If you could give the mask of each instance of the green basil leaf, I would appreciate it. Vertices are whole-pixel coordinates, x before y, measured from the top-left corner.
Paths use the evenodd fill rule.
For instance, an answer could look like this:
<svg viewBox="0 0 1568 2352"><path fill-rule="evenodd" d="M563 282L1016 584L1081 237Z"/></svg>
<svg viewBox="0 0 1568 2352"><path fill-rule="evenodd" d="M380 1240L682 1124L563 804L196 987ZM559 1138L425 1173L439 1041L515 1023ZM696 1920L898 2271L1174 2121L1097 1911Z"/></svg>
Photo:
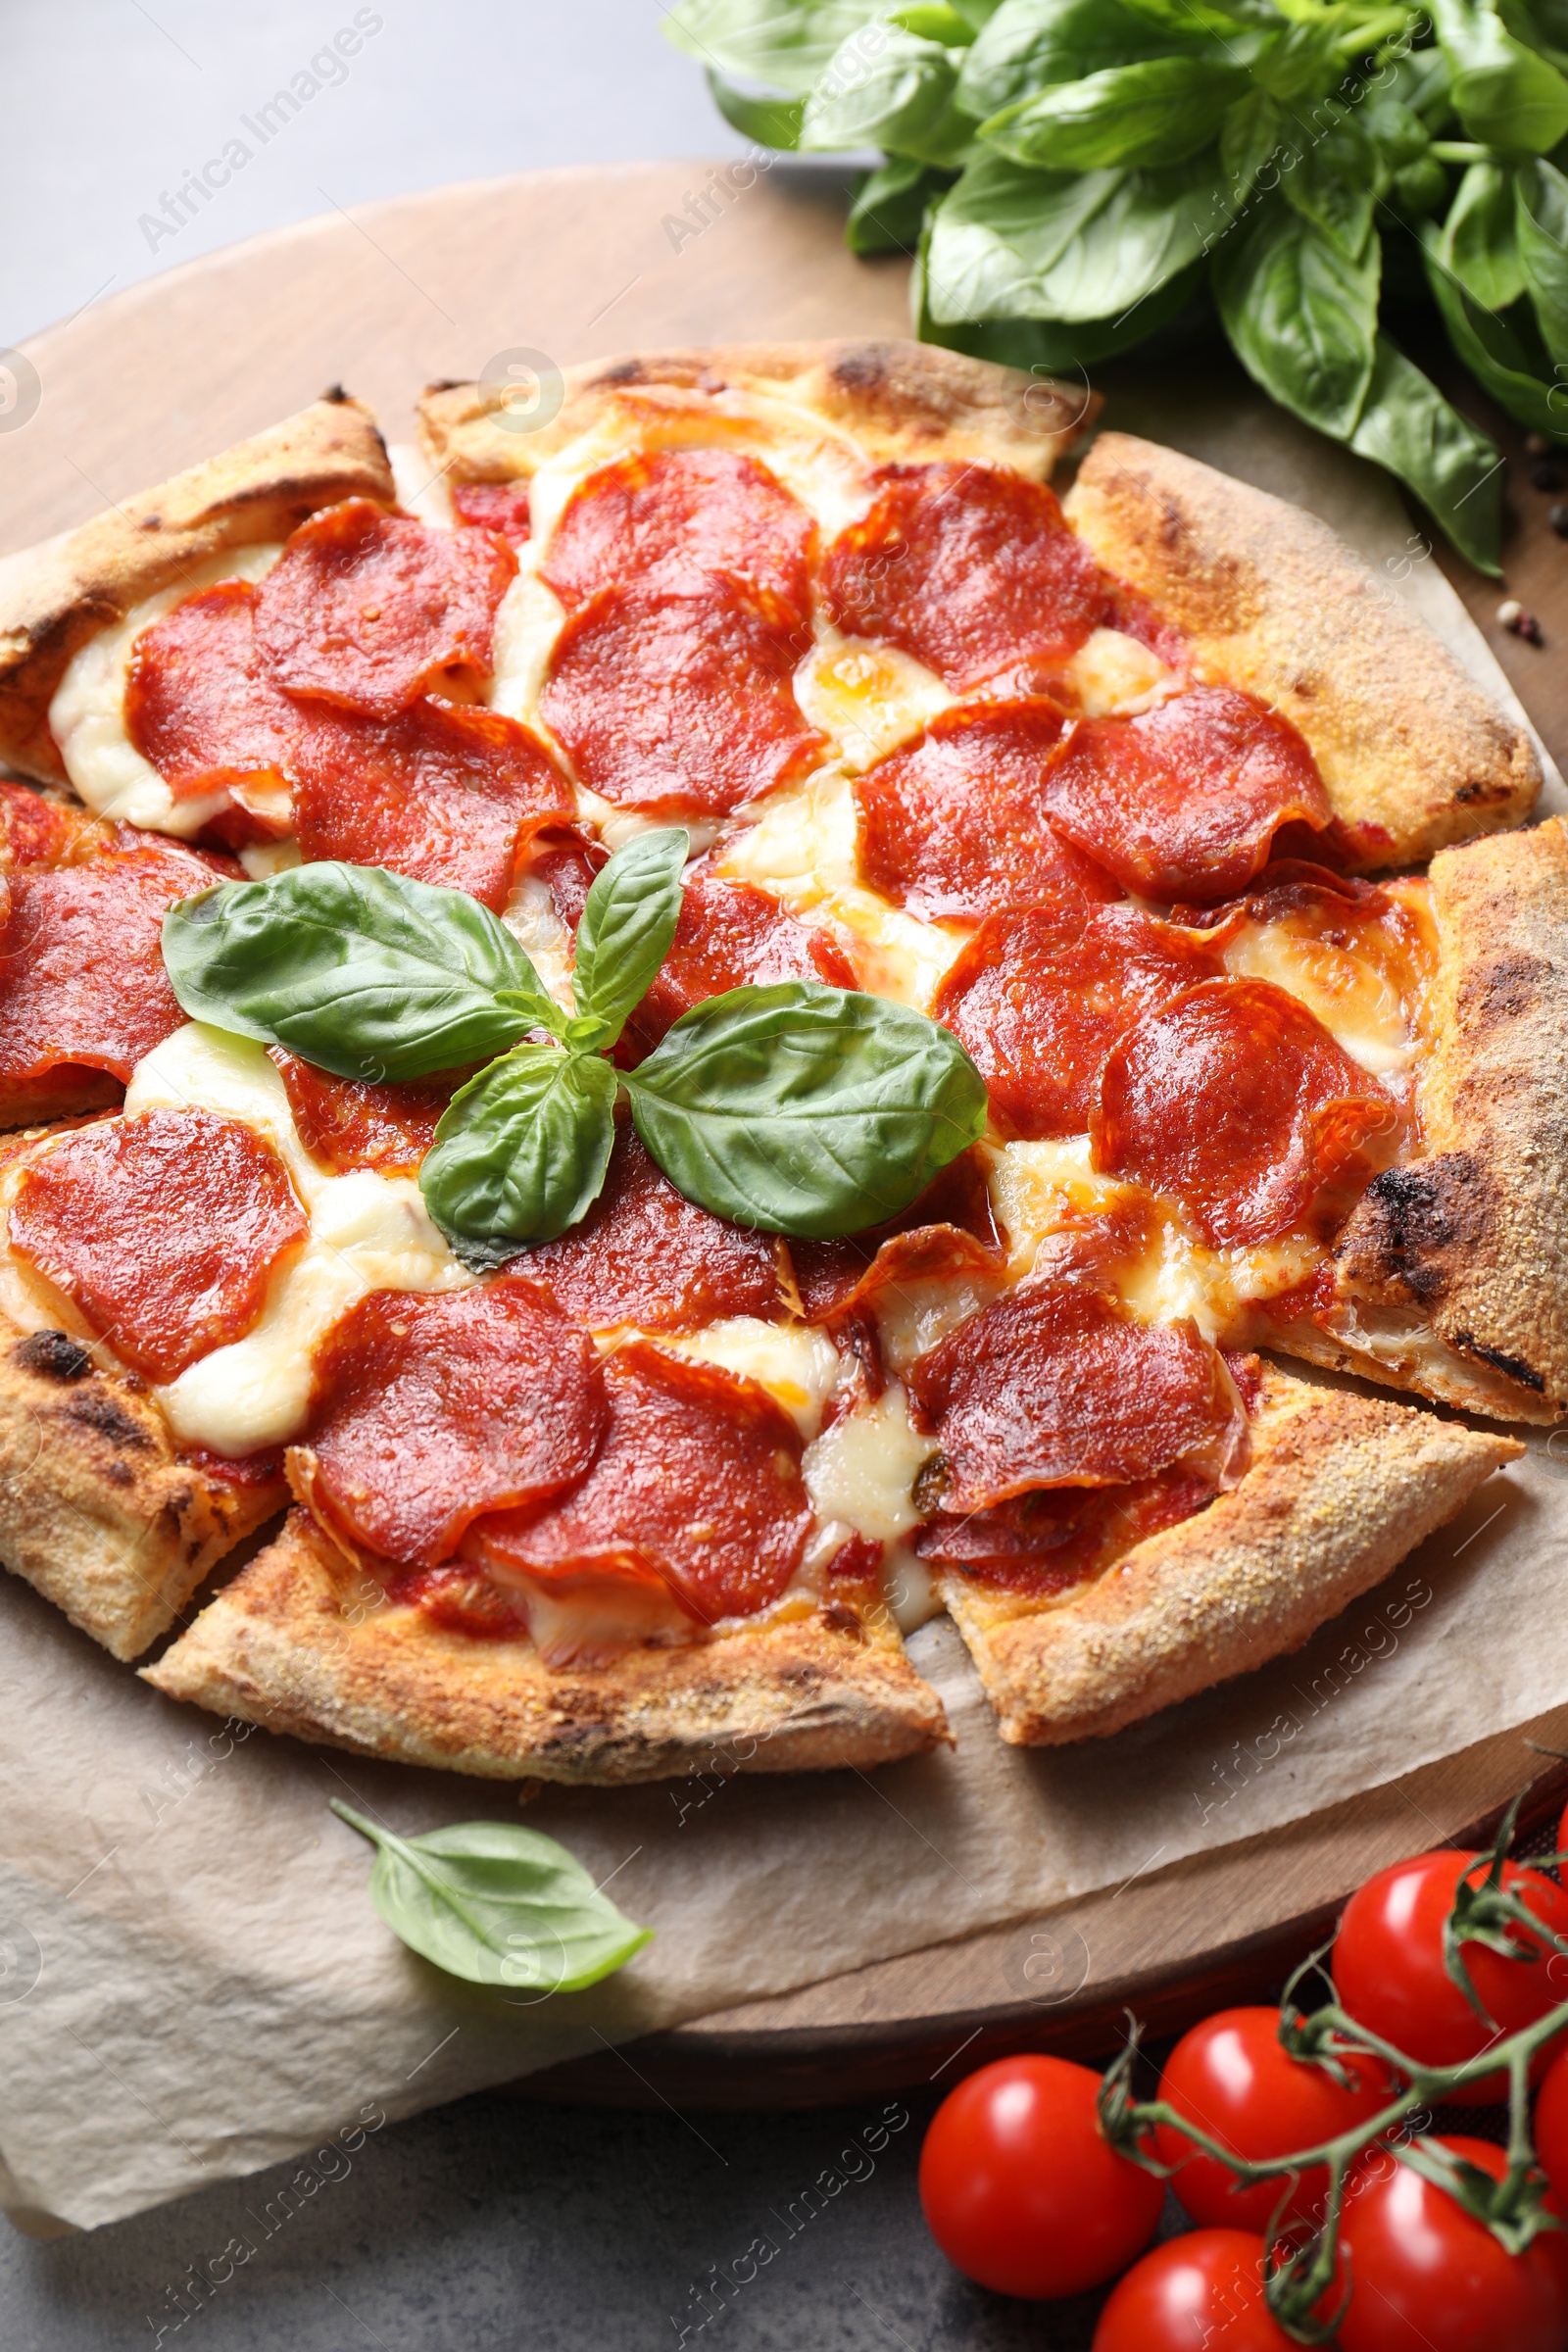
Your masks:
<svg viewBox="0 0 1568 2352"><path fill-rule="evenodd" d="M934 318L949 322L1018 317L1067 320L1120 320L1210 248L1233 218L1242 200L1227 188L1214 152L1157 171L1109 171L1079 173L1031 172L997 155L978 158L933 212L925 296Z"/></svg>
<svg viewBox="0 0 1568 2352"><path fill-rule="evenodd" d="M1293 168L1282 175L1281 190L1291 207L1322 232L1353 266L1366 251L1382 171L1375 147L1354 115L1343 107L1333 105L1322 132L1302 144Z"/></svg>
<svg viewBox="0 0 1568 2352"><path fill-rule="evenodd" d="M641 833L614 853L589 888L576 936L572 993L579 1021L597 1023L597 1033L573 1025L571 1043L590 1048L612 1046L629 1015L653 982L674 937L682 903L681 873L690 850L685 829L669 828Z"/></svg>
<svg viewBox="0 0 1568 2352"><path fill-rule="evenodd" d="M1312 96L1342 80L1344 58L1341 42L1345 27L1342 12L1332 7L1288 24L1250 61L1256 81L1269 93L1287 104Z"/></svg>
<svg viewBox="0 0 1568 2352"><path fill-rule="evenodd" d="M955 106L959 54L890 23L877 23L851 35L835 55L806 100L800 143L803 152L838 152L871 145L894 149L937 165L953 160L973 141L975 124Z"/></svg>
<svg viewBox="0 0 1568 2352"><path fill-rule="evenodd" d="M1497 576L1501 530L1501 462L1494 445L1453 409L1385 334L1379 333L1373 380L1349 445L1359 454L1385 466L1411 489L1455 546L1481 570Z"/></svg>
<svg viewBox="0 0 1568 2352"><path fill-rule="evenodd" d="M737 130L761 145L781 151L792 151L798 148L805 98L779 98L749 96L715 68L710 65L706 73L710 94L721 117Z"/></svg>
<svg viewBox="0 0 1568 2352"><path fill-rule="evenodd" d="M1441 263L1475 300L1490 311L1508 309L1524 292L1525 276L1516 229L1513 172L1495 162L1476 162L1466 170L1444 221L1439 252Z"/></svg>
<svg viewBox="0 0 1568 2352"><path fill-rule="evenodd" d="M1093 170L1123 164L1156 167L1184 161L1216 137L1225 111L1248 87L1247 74L1201 57L1167 56L1104 69L1076 81L1056 85L1004 111L981 125L981 140L1018 163L1054 170Z"/></svg>
<svg viewBox="0 0 1568 2352"><path fill-rule="evenodd" d="M1226 111L1220 130L1218 153L1222 175L1234 203L1239 206L1250 195L1266 164L1280 145L1283 119L1278 104L1263 91L1255 90L1234 102Z"/></svg>
<svg viewBox="0 0 1568 2352"><path fill-rule="evenodd" d="M653 1936L623 1916L570 1851L550 1837L517 1825L480 1819L404 1838L334 1797L329 1809L378 1848L368 1887L374 1909L402 1941L453 1977L539 1995L587 1987L622 1967Z"/></svg>
<svg viewBox="0 0 1568 2352"><path fill-rule="evenodd" d="M732 990L682 1014L653 1054L623 1078L639 1136L662 1171L689 1200L739 1224L809 1238L832 1238L860 1230L901 1212L948 1162L983 1133L988 1109L985 1085L956 1038L923 1015L882 999L803 981Z"/></svg>
<svg viewBox="0 0 1568 2352"><path fill-rule="evenodd" d="M952 322L934 320L925 300L924 248L928 240L922 238L910 289L919 339L1023 371L1050 372L1082 369L1141 345L1175 318L1203 292L1204 267L1200 259L1121 318L1068 322L1029 318Z"/></svg>
<svg viewBox="0 0 1568 2352"><path fill-rule="evenodd" d="M419 1167L419 1187L434 1221L466 1263L484 1269L504 1262L531 1243L553 1239L582 1218L602 1189L612 1143L616 1073L599 1054L569 1054L551 1048L526 1045L491 1063L456 1094L437 1124L435 1144Z"/></svg>
<svg viewBox="0 0 1568 2352"><path fill-rule="evenodd" d="M519 944L491 911L466 893L419 882L376 868L320 860L256 882L220 884L172 907L162 926L165 961L175 996L190 1017L289 1050L338 1076L371 1081L415 1079L503 1052L534 1028L559 1025L563 1018Z"/></svg>
<svg viewBox="0 0 1568 2352"><path fill-rule="evenodd" d="M1373 373L1380 271L1380 247L1370 234L1361 258L1351 261L1310 222L1276 200L1262 207L1251 230L1221 249L1214 266L1213 284L1225 328L1245 368L1271 397L1307 422L1342 439L1351 433Z"/></svg>
<svg viewBox="0 0 1568 2352"><path fill-rule="evenodd" d="M1568 368L1568 178L1553 164L1538 159L1520 167L1516 176L1518 251L1525 280L1546 350L1558 368ZM1545 429L1561 434L1568 430L1568 387L1558 382L1554 423Z"/></svg>
<svg viewBox="0 0 1568 2352"><path fill-rule="evenodd" d="M1438 38L1450 67L1452 102L1469 135L1504 155L1544 153L1555 147L1568 131L1568 80L1551 63L1514 38L1485 0L1430 0Z"/></svg>
<svg viewBox="0 0 1568 2352"><path fill-rule="evenodd" d="M889 21L906 30L950 47L966 46L973 42L976 25L943 0L913 0L911 5L900 7L890 12Z"/></svg>
<svg viewBox="0 0 1568 2352"><path fill-rule="evenodd" d="M1396 172L1417 163L1425 154L1432 134L1414 106L1391 91L1369 86L1356 109L1357 117L1389 172Z"/></svg>
<svg viewBox="0 0 1568 2352"><path fill-rule="evenodd" d="M965 56L959 73L958 101L972 116L984 121L1052 85L1078 80L1102 70L1167 54L1172 47L1206 53L1214 44L1201 31L1161 35L1118 0L1004 0Z"/></svg>
<svg viewBox="0 0 1568 2352"><path fill-rule="evenodd" d="M897 252L912 254L919 243L927 205L952 182L949 175L912 158L898 157L865 174L856 186L844 233L850 250L862 257Z"/></svg>
<svg viewBox="0 0 1568 2352"><path fill-rule="evenodd" d="M1531 429L1551 433L1568 433L1568 391L1546 375L1550 363L1533 337L1529 346L1508 318L1486 308L1444 266L1440 240L1429 231L1424 250L1430 286L1456 353L1473 375L1510 415ZM1564 394L1555 409L1551 404L1553 391ZM1521 327L1529 315L1515 314Z"/></svg>
<svg viewBox="0 0 1568 2352"><path fill-rule="evenodd" d="M800 0L681 0L663 19L663 31L673 44L705 65L771 86L789 95L804 97L849 35L883 16L882 0L823 0L815 6Z"/></svg>
<svg viewBox="0 0 1568 2352"><path fill-rule="evenodd" d="M1231 41L1246 28L1273 31L1286 24L1281 11L1268 0L1122 0L1132 12L1166 34L1190 34L1196 28Z"/></svg>

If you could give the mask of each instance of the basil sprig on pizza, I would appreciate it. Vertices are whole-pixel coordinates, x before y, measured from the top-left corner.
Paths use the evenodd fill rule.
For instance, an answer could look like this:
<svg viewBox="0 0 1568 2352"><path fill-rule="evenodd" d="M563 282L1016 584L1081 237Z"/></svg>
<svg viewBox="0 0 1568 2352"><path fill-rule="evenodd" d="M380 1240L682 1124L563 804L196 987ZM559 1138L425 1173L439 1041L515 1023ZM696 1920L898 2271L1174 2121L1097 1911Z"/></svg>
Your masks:
<svg viewBox="0 0 1568 2352"><path fill-rule="evenodd" d="M434 1221L469 1262L497 1264L579 1222L602 1191L612 1152L618 1091L652 1158L689 1201L749 1227L823 1240L850 1234L898 1216L986 1127L987 1089L954 1033L905 1005L805 980L734 988L689 1010L636 1068L616 1070L607 1058L660 970L678 924L687 833L674 828L644 833L614 854L589 887L577 935L570 1015L555 1003L513 934L476 899L390 872L324 861L252 883L223 883L172 908L163 923L163 956L179 1004L192 1017L286 1050L342 1078L368 1083L416 1080L492 1053L498 1055L454 1094L418 1174Z"/></svg>
<svg viewBox="0 0 1568 2352"><path fill-rule="evenodd" d="M1059 503L1046 477L1083 425L1081 398L942 352L873 344L664 355L577 371L530 435L485 386L433 389L420 414L440 513L402 511L370 417L335 400L8 569L0 593L0 753L56 792L0 783L0 1552L122 1657L139 1655L245 1534L289 1513L147 1672L164 1692L308 1737L464 1772L581 1781L882 1762L949 1736L900 1632L946 1608L1011 1740L1042 1744L1108 1733L1300 1642L1446 1520L1519 1443L1479 1421L1551 1421L1568 1408L1568 1219L1560 1091L1568 1039L1568 832L1527 820L1541 780L1527 734L1315 519L1157 445L1102 433ZM1355 1372L1404 1398L1301 1381L1279 1357Z"/></svg>

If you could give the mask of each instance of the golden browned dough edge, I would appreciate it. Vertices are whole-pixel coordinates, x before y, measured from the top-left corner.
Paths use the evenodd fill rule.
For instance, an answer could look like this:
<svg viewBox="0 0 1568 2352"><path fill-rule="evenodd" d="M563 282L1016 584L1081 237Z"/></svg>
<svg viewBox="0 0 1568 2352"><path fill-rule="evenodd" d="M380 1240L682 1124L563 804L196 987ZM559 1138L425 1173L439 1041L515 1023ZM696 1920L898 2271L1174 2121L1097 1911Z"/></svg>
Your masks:
<svg viewBox="0 0 1568 2352"><path fill-rule="evenodd" d="M940 1589L975 1662L1005 1740L1015 1744L1052 1745L1107 1735L1299 1646L1321 1625L1377 1582L1425 1536L1450 1518L1489 1473L1524 1451L1517 1440L1446 1422L1418 1409L1305 1384L1268 1367L1250 1467L1237 1487L1200 1514L1138 1544L1102 1576L1065 1599L1029 1605L947 1574Z"/></svg>
<svg viewBox="0 0 1568 2352"><path fill-rule="evenodd" d="M684 417L710 439L726 391L784 398L853 436L873 459L990 461L1043 480L1099 409L1099 397L914 341L840 341L727 346L622 356L565 369L562 407L538 431L515 431L494 420L508 396L507 387L470 383L432 385L420 404L421 434L432 463L458 481L505 481L526 476L602 419L659 420L677 438Z"/></svg>
<svg viewBox="0 0 1568 2352"><path fill-rule="evenodd" d="M366 406L334 391L285 421L104 514L77 529L0 561L0 759L22 774L46 782L64 782L65 771L48 727L48 708L72 656L88 636L178 579L189 566L224 550L284 537L314 511L357 494L390 504L395 496L385 447Z"/></svg>
<svg viewBox="0 0 1568 2352"><path fill-rule="evenodd" d="M0 1560L120 1659L132 1659L169 1629L212 1566L281 1505L282 1485L232 1487L177 1459L163 1415L128 1380L97 1370L83 1346L64 1332L22 1333L0 1318Z"/></svg>
<svg viewBox="0 0 1568 2352"><path fill-rule="evenodd" d="M612 1664L550 1670L528 1640L481 1641L443 1629L417 1608L387 1601L381 1587L357 1573L324 1539L307 1513L295 1510L280 1536L228 1585L144 1677L166 1694L304 1739L378 1756L480 1776L608 1785L673 1777L706 1768L769 1772L871 1765L926 1750L951 1739L940 1702L908 1664L892 1624L839 1631L820 1613L723 1634L688 1648L638 1648Z"/></svg>
<svg viewBox="0 0 1568 2352"><path fill-rule="evenodd" d="M1324 522L1296 507L1162 446L1107 431L1095 442L1064 504L1067 514L1104 566L1147 596L1191 641L1201 676L1248 689L1284 712L1303 733L1315 754L1334 811L1354 838L1358 870L1415 861L1478 832L1515 825L1531 812L1542 782L1537 755L1525 729L1493 704L1435 636Z"/></svg>
<svg viewBox="0 0 1568 2352"><path fill-rule="evenodd" d="M1419 1102L1425 1149L1419 1158L1375 1178L1346 1227L1337 1250L1341 1298L1356 1309L1387 1310L1428 1326L1450 1354L1438 1393L1481 1411L1554 1422L1568 1406L1568 825L1555 817L1529 831L1474 841L1434 858L1431 878L1440 958L1425 1023L1430 1042L1421 1068ZM1369 1358L1355 1354L1355 1367L1383 1376Z"/></svg>

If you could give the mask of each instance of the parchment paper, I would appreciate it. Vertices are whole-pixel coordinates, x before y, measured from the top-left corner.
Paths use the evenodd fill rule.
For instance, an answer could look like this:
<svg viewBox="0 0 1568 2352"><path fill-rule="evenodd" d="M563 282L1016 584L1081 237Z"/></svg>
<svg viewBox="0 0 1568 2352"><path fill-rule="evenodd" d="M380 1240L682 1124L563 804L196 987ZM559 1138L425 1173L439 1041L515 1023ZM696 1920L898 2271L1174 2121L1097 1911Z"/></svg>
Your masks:
<svg viewBox="0 0 1568 2352"><path fill-rule="evenodd" d="M519 1819L511 1789L361 1761L218 1721L160 1697L11 1577L0 1582L0 2201L16 2225L38 2234L102 2223L602 2044L1007 1921L1315 1811L1532 1718L1568 1697L1568 1629L1560 1565L1568 1523L1568 1469L1536 1432L1530 1457L1485 1487L1465 1512L1298 1654L1102 1743L1036 1755L1004 1747L956 1633L942 1620L913 1637L910 1654L943 1695L957 1749L865 1775L726 1777L622 1791L547 1791L521 1817L564 1840L656 1939L620 1976L583 1994L547 1997L465 1987L411 1955L382 1926L365 1896L370 1849L325 1809L335 1792L406 1831L482 1815ZM1254 403L1142 416L1121 399L1107 421L1160 437L1317 510L1362 549L1497 698L1517 710L1501 672L1383 477Z"/></svg>

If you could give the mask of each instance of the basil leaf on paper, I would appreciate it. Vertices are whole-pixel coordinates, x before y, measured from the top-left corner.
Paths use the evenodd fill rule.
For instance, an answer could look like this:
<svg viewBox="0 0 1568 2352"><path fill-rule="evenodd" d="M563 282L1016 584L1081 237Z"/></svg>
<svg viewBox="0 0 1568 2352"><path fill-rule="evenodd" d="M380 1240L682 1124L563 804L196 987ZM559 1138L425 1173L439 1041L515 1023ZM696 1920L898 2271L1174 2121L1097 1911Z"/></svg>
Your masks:
<svg viewBox="0 0 1568 2352"><path fill-rule="evenodd" d="M1349 445L1359 454L1380 464L1407 485L1456 546L1482 571L1500 577L1501 508L1499 456L1494 445L1451 406L1386 335L1379 333L1373 379Z"/></svg>
<svg viewBox="0 0 1568 2352"><path fill-rule="evenodd" d="M538 1026L559 1027L563 1018L519 944L490 910L465 893L422 883L380 869L320 860L252 883L224 882L172 906L163 923L163 956L176 999L189 1017L288 1050L337 1076L364 1081L412 1080L503 1052Z"/></svg>
<svg viewBox="0 0 1568 2352"><path fill-rule="evenodd" d="M689 851L689 837L682 828L643 832L624 845L601 871L589 889L576 935L573 995L578 1019L570 1041L592 1049L612 1045L659 971L674 936L682 906L682 872Z"/></svg>
<svg viewBox="0 0 1568 2352"><path fill-rule="evenodd" d="M378 1848L368 1887L374 1909L402 1941L446 1972L468 1982L541 1994L585 1988L616 1971L651 1940L653 1931L635 1926L596 1887L590 1874L564 1845L535 1830L488 1820L456 1824L405 1838L334 1797L329 1809Z"/></svg>
<svg viewBox="0 0 1568 2352"><path fill-rule="evenodd" d="M489 1064L455 1095L436 1127L434 1145L420 1166L418 1183L430 1215L461 1257L480 1268L498 1266L531 1243L554 1239L583 1216L602 1189L613 1141L616 1072L597 1054L564 1054L551 1047L525 1046Z"/></svg>
<svg viewBox="0 0 1568 2352"><path fill-rule="evenodd" d="M984 1132L987 1089L956 1038L924 1015L885 1000L805 981L730 990L683 1013L651 1057L621 1077L640 1138L662 1170L684 1195L711 1212L748 1226L823 1240L853 1233L900 1213L950 1161Z"/></svg>
<svg viewBox="0 0 1568 2352"><path fill-rule="evenodd" d="M1182 162L1214 139L1227 107L1249 89L1248 74L1207 58L1178 55L1105 68L1075 81L1053 86L992 118L980 129L983 142L1023 165L1081 171L1130 164L1153 167Z"/></svg>

